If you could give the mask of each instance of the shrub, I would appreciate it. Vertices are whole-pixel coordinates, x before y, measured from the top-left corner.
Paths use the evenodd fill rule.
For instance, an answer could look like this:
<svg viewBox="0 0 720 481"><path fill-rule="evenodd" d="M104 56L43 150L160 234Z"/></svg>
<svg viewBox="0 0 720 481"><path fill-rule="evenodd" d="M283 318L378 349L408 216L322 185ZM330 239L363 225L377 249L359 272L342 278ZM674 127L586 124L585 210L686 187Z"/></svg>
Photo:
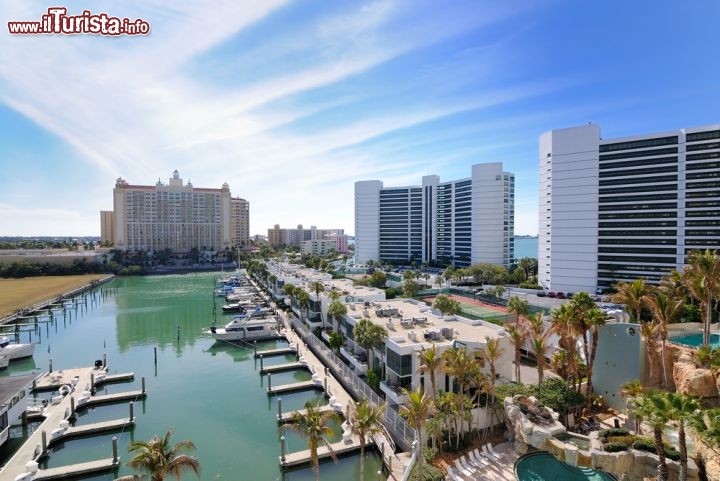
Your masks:
<svg viewBox="0 0 720 481"><path fill-rule="evenodd" d="M626 443L620 442L611 442L604 445L604 451L609 452L616 452L625 451L628 449L628 445Z"/></svg>
<svg viewBox="0 0 720 481"><path fill-rule="evenodd" d="M655 443L653 439L648 437L637 437L635 441L632 444L633 449L635 449L650 452L654 454L657 454ZM669 459L676 461L680 460L680 453L676 449L671 446L664 444L665 450L665 456Z"/></svg>
<svg viewBox="0 0 720 481"><path fill-rule="evenodd" d="M630 434L629 430L622 428L611 428L605 429L599 431L598 435L605 438L615 436L626 436Z"/></svg>

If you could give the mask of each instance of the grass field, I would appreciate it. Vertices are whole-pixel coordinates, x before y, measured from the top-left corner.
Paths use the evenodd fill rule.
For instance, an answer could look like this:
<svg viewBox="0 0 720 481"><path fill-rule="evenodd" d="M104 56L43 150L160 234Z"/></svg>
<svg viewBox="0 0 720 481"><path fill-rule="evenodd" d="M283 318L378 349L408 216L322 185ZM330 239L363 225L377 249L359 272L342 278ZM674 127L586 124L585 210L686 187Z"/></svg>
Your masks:
<svg viewBox="0 0 720 481"><path fill-rule="evenodd" d="M97 275L55 276L45 276L15 279L0 279L0 318L7 316L17 310L32 306L78 288L92 281L104 278L107 274Z"/></svg>

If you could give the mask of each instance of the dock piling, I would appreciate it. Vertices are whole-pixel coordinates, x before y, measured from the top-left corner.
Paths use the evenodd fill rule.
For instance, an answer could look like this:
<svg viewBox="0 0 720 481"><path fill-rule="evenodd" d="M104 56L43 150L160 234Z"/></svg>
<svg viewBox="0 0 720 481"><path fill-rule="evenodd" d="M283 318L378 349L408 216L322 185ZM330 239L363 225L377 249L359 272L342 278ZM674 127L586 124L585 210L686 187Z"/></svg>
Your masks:
<svg viewBox="0 0 720 481"><path fill-rule="evenodd" d="M129 403L129 420L132 422L134 419L134 404L131 400Z"/></svg>
<svg viewBox="0 0 720 481"><path fill-rule="evenodd" d="M92 393L95 389L95 380L94 375L92 372L90 375L90 390Z"/></svg>
<svg viewBox="0 0 720 481"><path fill-rule="evenodd" d="M278 401L278 418L279 420L282 419L282 399L279 397L277 401Z"/></svg>
<svg viewBox="0 0 720 481"><path fill-rule="evenodd" d="M117 437L113 435L112 439L112 443L113 463L117 463L118 459L117 441Z"/></svg>
<svg viewBox="0 0 720 481"><path fill-rule="evenodd" d="M324 379L324 390L327 394L328 390L328 379L326 376Z"/></svg>
<svg viewBox="0 0 720 481"><path fill-rule="evenodd" d="M51 359L50 357L49 362L49 373L52 373L53 371L52 357Z"/></svg>
<svg viewBox="0 0 720 481"><path fill-rule="evenodd" d="M257 342L255 339L254 344L254 356L257 356Z"/></svg>
<svg viewBox="0 0 720 481"><path fill-rule="evenodd" d="M44 429L42 432L42 440L41 438L42 444L42 451L41 453L42 457L43 457L47 455L47 437L46 432Z"/></svg>
<svg viewBox="0 0 720 481"><path fill-rule="evenodd" d="M74 396L71 396L70 401L70 416L71 418L75 416L75 400Z"/></svg>
<svg viewBox="0 0 720 481"><path fill-rule="evenodd" d="M263 360L263 356L262 353L259 357L260 361L260 369L262 373L264 367Z"/></svg>
<svg viewBox="0 0 720 481"><path fill-rule="evenodd" d="M157 364L157 347L154 347L154 362L156 366Z"/></svg>
<svg viewBox="0 0 720 481"><path fill-rule="evenodd" d="M284 463L285 461L285 436L281 436L280 441L281 458L281 462Z"/></svg>
<svg viewBox="0 0 720 481"><path fill-rule="evenodd" d="M146 391L145 383L145 379L144 375L141 379L141 390L143 394L144 395Z"/></svg>
<svg viewBox="0 0 720 481"><path fill-rule="evenodd" d="M103 368L106 368L107 366L107 357L106 353L103 353Z"/></svg>
<svg viewBox="0 0 720 481"><path fill-rule="evenodd" d="M177 341L179 344L180 340L180 327L178 324L177 329Z"/></svg>
<svg viewBox="0 0 720 481"><path fill-rule="evenodd" d="M267 376L268 382L268 391L271 391L272 389L272 380L271 382L272 374L270 373L269 372Z"/></svg>

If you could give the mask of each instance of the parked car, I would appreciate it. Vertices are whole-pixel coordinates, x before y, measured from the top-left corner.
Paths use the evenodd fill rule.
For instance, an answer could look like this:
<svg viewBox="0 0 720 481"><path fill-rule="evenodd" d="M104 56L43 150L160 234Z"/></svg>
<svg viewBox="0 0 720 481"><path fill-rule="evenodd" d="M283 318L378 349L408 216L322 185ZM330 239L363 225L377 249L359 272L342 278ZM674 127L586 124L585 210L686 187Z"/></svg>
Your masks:
<svg viewBox="0 0 720 481"><path fill-rule="evenodd" d="M557 292L555 297L558 299L564 299L566 298L565 293L561 292Z"/></svg>
<svg viewBox="0 0 720 481"><path fill-rule="evenodd" d="M546 297L547 294L543 291L539 291L536 293L537 297Z"/></svg>
<svg viewBox="0 0 720 481"><path fill-rule="evenodd" d="M550 298L556 298L557 296L556 292L552 291L550 291L547 293L547 297Z"/></svg>

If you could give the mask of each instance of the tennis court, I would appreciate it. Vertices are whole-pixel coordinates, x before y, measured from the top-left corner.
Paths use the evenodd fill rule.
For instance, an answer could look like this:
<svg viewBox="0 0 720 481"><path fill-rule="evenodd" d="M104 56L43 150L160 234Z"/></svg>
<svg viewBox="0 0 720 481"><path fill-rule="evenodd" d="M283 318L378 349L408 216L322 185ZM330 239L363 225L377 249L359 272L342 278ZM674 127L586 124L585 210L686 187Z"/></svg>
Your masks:
<svg viewBox="0 0 720 481"><path fill-rule="evenodd" d="M492 320L497 321L504 322L508 320L514 320L514 314L509 314L500 306L490 308L486 305L483 305L482 301L474 300L452 294L448 296L454 300L458 301L461 305L463 313L468 315L473 318L481 318L488 321ZM434 296L425 297L422 299L431 303L433 302Z"/></svg>

